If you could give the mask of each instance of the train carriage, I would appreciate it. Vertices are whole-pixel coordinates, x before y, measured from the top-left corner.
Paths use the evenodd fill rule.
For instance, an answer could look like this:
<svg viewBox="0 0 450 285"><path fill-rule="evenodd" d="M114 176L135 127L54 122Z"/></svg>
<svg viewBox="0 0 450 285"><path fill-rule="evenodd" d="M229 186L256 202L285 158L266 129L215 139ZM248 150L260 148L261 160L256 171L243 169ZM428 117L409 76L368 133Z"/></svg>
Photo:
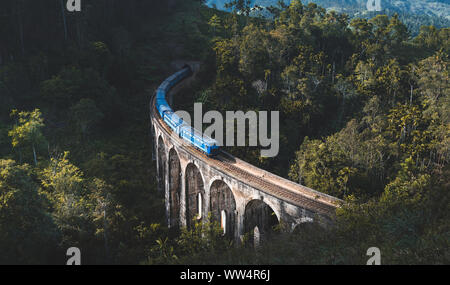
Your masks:
<svg viewBox="0 0 450 285"><path fill-rule="evenodd" d="M180 128L180 137L185 140L192 144L192 145L206 153L209 156L213 156L217 153L219 149L217 141L204 135L200 132L193 128L187 125L185 125Z"/></svg>
<svg viewBox="0 0 450 285"><path fill-rule="evenodd" d="M199 131L185 124L181 118L173 112L166 99L166 95L172 87L191 74L191 68L187 67L167 78L159 87L156 92L156 107L161 117L168 126L178 135L184 140L205 153L209 156L213 156L219 151L219 147L217 141L204 135Z"/></svg>
<svg viewBox="0 0 450 285"><path fill-rule="evenodd" d="M168 111L164 113L164 121L175 133L179 134L179 130L178 128L183 124L183 120L177 115L172 111Z"/></svg>
<svg viewBox="0 0 450 285"><path fill-rule="evenodd" d="M166 100L157 100L156 104L157 108L158 111L162 119L163 117L164 119L164 113L172 110L167 103Z"/></svg>

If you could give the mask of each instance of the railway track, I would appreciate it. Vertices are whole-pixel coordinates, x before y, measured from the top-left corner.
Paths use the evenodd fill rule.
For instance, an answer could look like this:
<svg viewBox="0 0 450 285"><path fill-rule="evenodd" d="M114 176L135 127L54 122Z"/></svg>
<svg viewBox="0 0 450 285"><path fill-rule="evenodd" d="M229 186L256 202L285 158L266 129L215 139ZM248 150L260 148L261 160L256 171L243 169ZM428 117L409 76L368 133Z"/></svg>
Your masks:
<svg viewBox="0 0 450 285"><path fill-rule="evenodd" d="M181 138L173 134L172 130L167 126L157 112L155 104L155 97L153 96L151 100L151 114L157 121L160 128L169 136L176 140L182 149L194 157L200 158L210 166L223 173L267 194L284 200L290 203L315 212L329 216L334 216L335 210L338 206L337 204L329 201L321 200L319 196L314 193L310 193L308 196L300 191L296 191L272 182L249 172L241 167L237 167L233 161L233 159L227 158L228 154L221 153L214 158L209 157L198 150L195 147L187 145ZM300 184L298 187L302 187Z"/></svg>
<svg viewBox="0 0 450 285"><path fill-rule="evenodd" d="M229 173L234 173L235 178L237 173L241 180L246 182L255 188L260 190L268 194L273 195L279 198L283 196L283 199L291 202L296 205L312 210L316 212L320 212L324 214L329 214L334 213L335 207L328 205L322 203L312 199L306 197L299 193L295 193L278 185L271 183L264 179L249 173L241 168L236 167L228 163L224 162L219 158L221 165L221 169L227 169Z"/></svg>

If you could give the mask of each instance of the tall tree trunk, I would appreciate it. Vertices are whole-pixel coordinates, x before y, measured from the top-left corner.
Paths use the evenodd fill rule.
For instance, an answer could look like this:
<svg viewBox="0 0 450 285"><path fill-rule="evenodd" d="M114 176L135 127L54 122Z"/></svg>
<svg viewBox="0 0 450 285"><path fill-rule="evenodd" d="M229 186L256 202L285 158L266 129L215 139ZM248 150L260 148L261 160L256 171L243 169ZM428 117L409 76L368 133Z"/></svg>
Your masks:
<svg viewBox="0 0 450 285"><path fill-rule="evenodd" d="M35 166L37 166L37 158L36 151L34 143L32 145L34 160Z"/></svg>
<svg viewBox="0 0 450 285"><path fill-rule="evenodd" d="M332 83L333 85L335 81L335 77L336 67L335 62L333 60L333 65L332 69L333 67L332 72Z"/></svg>
<svg viewBox="0 0 450 285"><path fill-rule="evenodd" d="M110 258L108 241L107 224L107 220L106 205L106 201L105 204L103 206L103 218L104 234L103 232L104 237L104 241L105 255L107 263L111 262L110 261Z"/></svg>
<svg viewBox="0 0 450 285"><path fill-rule="evenodd" d="M410 105L412 105L413 97L413 85L410 85L411 89L410 87Z"/></svg>

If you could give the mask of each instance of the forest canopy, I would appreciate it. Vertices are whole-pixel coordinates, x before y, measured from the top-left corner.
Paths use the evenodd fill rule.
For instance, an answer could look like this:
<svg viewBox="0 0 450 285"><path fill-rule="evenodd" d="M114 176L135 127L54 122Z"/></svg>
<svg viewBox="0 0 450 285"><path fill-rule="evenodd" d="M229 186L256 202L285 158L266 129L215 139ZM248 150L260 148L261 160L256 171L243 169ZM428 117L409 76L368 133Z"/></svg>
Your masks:
<svg viewBox="0 0 450 285"><path fill-rule="evenodd" d="M245 6L237 6L233 14L214 10L195 0L107 1L83 0L83 12L70 13L62 9L65 1L2 0L0 19L0 237L0 264L64 264L66 249L73 246L83 248L85 264L365 264L367 248L376 245L382 249L384 264L448 264L450 260L449 178L450 140L449 29L423 25L414 37L398 15L378 15L370 19L354 18L298 1L273 9L273 19L245 16ZM194 83L176 103L192 109L194 102L203 102L209 110L279 110L281 120L281 149L278 158L262 159L255 147L226 149L241 158L293 181L345 200L336 214L335 226L326 229L315 223L302 231L286 234L278 226L276 238L258 250L224 239L217 224L212 222L177 231L167 229L163 194L157 191L156 172L148 126L148 103L152 92L174 69L170 63L177 60L201 61L201 69Z"/></svg>

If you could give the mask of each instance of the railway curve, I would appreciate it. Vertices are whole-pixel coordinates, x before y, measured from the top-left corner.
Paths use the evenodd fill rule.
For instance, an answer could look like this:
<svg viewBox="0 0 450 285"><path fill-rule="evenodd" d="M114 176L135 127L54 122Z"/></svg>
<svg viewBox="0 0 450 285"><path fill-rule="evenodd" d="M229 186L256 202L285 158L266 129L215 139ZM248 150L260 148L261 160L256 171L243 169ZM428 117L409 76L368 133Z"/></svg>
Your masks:
<svg viewBox="0 0 450 285"><path fill-rule="evenodd" d="M151 126L154 143L154 151L157 163L158 181L161 190L165 193L167 220L169 226L189 226L189 220L192 216L192 208L195 208L194 215L204 216L209 212L215 212L224 228L231 228L224 223L233 221L232 227L235 239L242 238L244 234L250 231L262 236L261 229L265 229L270 218L266 213L272 213L276 215L278 222L282 221L288 224L291 230L300 224L317 220L322 224L327 225L332 224L335 215L335 211L342 201L337 198L325 194L288 180L254 166L221 150L216 157L209 157L177 136L163 120L158 112L155 102L155 96L152 96L150 102L150 112ZM223 201L216 201L215 196L211 194L213 184L217 180L221 181L233 194L231 198L222 198ZM174 95L180 92L184 85L195 79L195 74L182 81L167 94L168 103L174 101ZM172 161L169 161L170 153L175 154L180 166L177 173L173 173ZM188 166L197 168L198 172L195 180L189 175ZM227 205L236 204L236 209L230 210ZM199 68L194 65L190 67L194 70ZM172 185L174 181L179 181L177 185ZM253 201L261 201L259 203L249 203ZM252 208L252 204L259 204Z"/></svg>

